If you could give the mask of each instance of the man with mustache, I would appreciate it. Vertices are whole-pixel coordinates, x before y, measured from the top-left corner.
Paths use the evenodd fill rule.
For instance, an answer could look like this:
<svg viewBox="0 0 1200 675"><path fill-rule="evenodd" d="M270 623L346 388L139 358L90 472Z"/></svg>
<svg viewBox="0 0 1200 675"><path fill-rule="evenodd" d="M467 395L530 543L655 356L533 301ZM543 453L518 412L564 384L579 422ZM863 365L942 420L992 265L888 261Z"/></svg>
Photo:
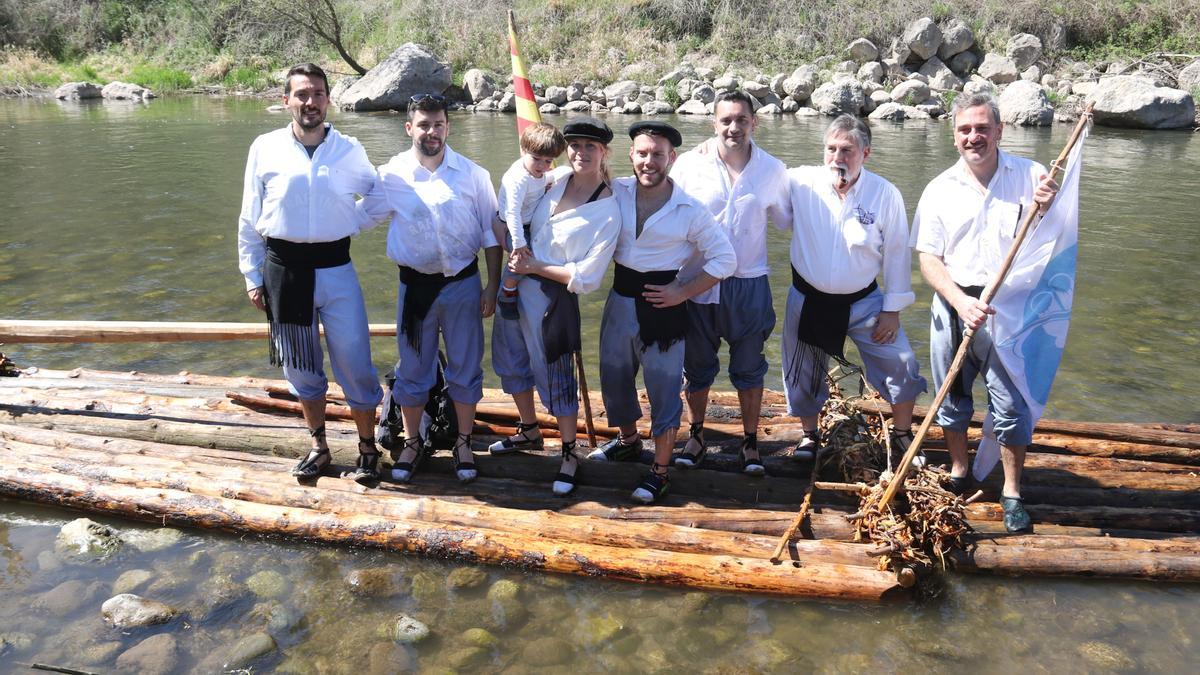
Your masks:
<svg viewBox="0 0 1200 675"><path fill-rule="evenodd" d="M447 361L444 372L448 396L454 403L459 433L454 445L456 477L465 484L477 477L471 446L475 409L482 396L483 319L492 315L500 277L501 249L491 228L498 201L488 171L446 146L450 125L444 96L424 94L411 97L405 129L411 140L411 147L378 168L377 184L360 206L368 219L377 220L391 216L386 254L399 266L397 337L399 356L391 397L401 407L406 437L391 472L393 480L409 482L424 454L420 428L421 415L437 376L439 332L444 342ZM477 254L483 248L488 269L487 288L481 291Z"/></svg>
<svg viewBox="0 0 1200 675"><path fill-rule="evenodd" d="M671 170L672 181L709 210L734 247L737 257L736 271L716 286L687 300L688 328L685 340L685 364L686 396L691 424L687 444L674 463L684 469L699 466L706 452L703 433L709 391L719 371L718 349L723 338L729 346L729 377L738 393L744 436L741 448L744 472L750 475L766 474L757 447L757 433L767 362L762 350L776 323L768 275L767 234L768 214L777 227L788 227L791 219L786 165L760 148L752 139L758 122L751 97L741 90L720 93L714 106L714 136L680 157ZM697 256L680 273L685 280L692 277L705 261Z"/></svg>
<svg viewBox="0 0 1200 675"><path fill-rule="evenodd" d="M892 405L891 443L894 453L903 453L912 442L911 423L915 398L926 389L913 352L899 322L899 312L913 302L907 217L901 193L889 182L863 167L871 152L871 130L860 118L843 114L832 121L824 137L824 165L789 169L793 231L791 247L792 287L789 291L782 348L785 385L789 414L800 417L805 435L793 454L806 459L819 449L818 413L828 397L827 369L830 356L844 362L844 344L847 336L855 343L863 361L866 379ZM881 292L876 278L882 275L884 288Z"/></svg>
<svg viewBox="0 0 1200 675"><path fill-rule="evenodd" d="M677 187L668 175L683 139L678 131L666 123L646 121L633 124L628 131L633 143L630 154L635 176L615 180L612 188L621 212L622 225L614 256L616 264L613 287L606 302L601 325L599 358L603 399L609 423L620 428L620 436L588 455L592 459L612 461L638 461L642 446L635 423L642 415L636 384L638 370L644 368L644 381L651 408L651 433L655 445L652 469L631 494L634 500L648 505L667 495L668 479L667 472L682 412L681 391L684 356L683 338L687 319L685 301L730 275L736 267L736 255L726 236L706 208ZM696 253L704 259L699 271L690 280L678 278L680 268Z"/></svg>
<svg viewBox="0 0 1200 675"><path fill-rule="evenodd" d="M1001 498L1006 529L1011 532L1028 531L1032 522L1021 501L1020 482L1026 448L1031 441L1033 424L1028 408L997 356L988 319L996 310L979 299L985 286L992 281L1013 241L1026 208L1036 208L1045 215L1059 189L1042 165L999 150L1003 128L996 99L987 94L956 97L952 108L954 142L961 160L931 181L920 198L914 220L913 236L923 276L936 293L932 305L930 348L934 380L940 388L967 328L975 332L966 360L945 401L936 412L935 421L942 427L952 462L951 477L953 491L962 494L968 487L967 430L973 413L972 384L978 374L984 378L993 433L1000 445L1004 476Z"/></svg>
<svg viewBox="0 0 1200 675"><path fill-rule="evenodd" d="M300 401L313 447L291 473L301 479L316 478L331 460L325 433L325 395L329 384L324 373L318 322L323 326L333 374L344 390L359 436L360 459L352 477L364 484L377 478L378 454L372 432L375 409L383 394L371 358L367 317L361 289L349 255L350 237L361 230L355 211L355 196L369 193L376 175L362 146L352 137L343 136L325 121L329 102L327 77L320 67L306 62L288 70L282 100L293 118L287 127L259 136L251 146L247 163L238 233L239 267L246 280L248 298L257 309L266 311L270 327L270 354L273 365L281 365L290 388Z"/></svg>

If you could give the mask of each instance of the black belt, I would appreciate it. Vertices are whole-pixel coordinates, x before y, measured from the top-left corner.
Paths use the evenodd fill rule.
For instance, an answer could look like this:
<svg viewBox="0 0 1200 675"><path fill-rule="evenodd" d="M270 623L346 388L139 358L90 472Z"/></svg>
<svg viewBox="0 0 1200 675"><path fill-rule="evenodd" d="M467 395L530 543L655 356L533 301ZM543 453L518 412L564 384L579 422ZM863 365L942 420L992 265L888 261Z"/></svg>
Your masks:
<svg viewBox="0 0 1200 675"><path fill-rule="evenodd" d="M813 360L814 364L824 363L825 357L830 356L844 362L844 345L848 330L851 307L854 303L865 298L879 288L875 279L866 287L850 294L836 294L819 291L808 282L792 267L792 286L805 297L797 329L797 351L788 372L789 382L799 376L801 366L808 360ZM824 369L813 366L809 392L816 394L825 375Z"/></svg>
<svg viewBox="0 0 1200 675"><path fill-rule="evenodd" d="M455 281L466 279L478 274L478 259L473 259L469 264L452 276L446 276L439 273L423 273L406 266L399 266L399 281L405 285L405 297L401 313L400 330L414 350L421 351L421 325L441 290L447 285Z"/></svg>
<svg viewBox="0 0 1200 675"><path fill-rule="evenodd" d="M319 372L317 336L312 330L315 286L315 270L341 266L350 262L350 237L328 242L300 243L270 237L266 237L267 252L263 270L263 283L270 337L269 342L269 358L273 366L283 365L311 372Z"/></svg>
<svg viewBox="0 0 1200 675"><path fill-rule="evenodd" d="M939 294L939 297L948 310L949 326L951 333L952 353L956 355L963 339L963 324L955 308ZM967 392L967 388L964 373L960 371L951 387L950 394L955 397L962 398ZM964 286L958 285L959 289L972 298L980 299L984 290L985 286Z"/></svg>
<svg viewBox="0 0 1200 675"><path fill-rule="evenodd" d="M688 316L685 303L663 308L652 306L643 296L646 284L665 285L672 283L678 275L678 270L668 270L639 272L616 263L614 276L613 289L617 294L635 300L635 311L639 326L639 335L645 349L653 343L662 351L666 351L673 344L683 339L688 325Z"/></svg>

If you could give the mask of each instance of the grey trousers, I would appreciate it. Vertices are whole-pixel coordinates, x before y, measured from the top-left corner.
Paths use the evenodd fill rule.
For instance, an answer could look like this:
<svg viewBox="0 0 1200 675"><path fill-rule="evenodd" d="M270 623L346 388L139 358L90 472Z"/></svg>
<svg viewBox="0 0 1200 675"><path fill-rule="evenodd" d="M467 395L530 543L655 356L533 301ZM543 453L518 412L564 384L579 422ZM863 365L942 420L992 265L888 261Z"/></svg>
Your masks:
<svg viewBox="0 0 1200 675"><path fill-rule="evenodd" d="M683 406L681 398L685 342L681 339L664 351L653 345L646 347L639 337L639 326L635 310L635 300L610 291L603 313L600 334L599 360L602 395L609 423L614 426L632 424L642 417L636 379L639 370L644 369L643 380L650 401L651 417L651 434L656 437L679 427Z"/></svg>

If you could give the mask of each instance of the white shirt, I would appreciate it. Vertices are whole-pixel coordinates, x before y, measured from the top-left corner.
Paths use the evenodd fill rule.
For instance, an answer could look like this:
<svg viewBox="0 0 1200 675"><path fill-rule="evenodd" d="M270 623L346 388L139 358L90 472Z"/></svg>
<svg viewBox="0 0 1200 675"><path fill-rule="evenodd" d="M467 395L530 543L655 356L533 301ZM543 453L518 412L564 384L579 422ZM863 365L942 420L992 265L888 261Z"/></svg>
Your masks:
<svg viewBox="0 0 1200 675"><path fill-rule="evenodd" d="M570 274L567 290L579 294L589 293L599 288L615 251L621 228L621 213L615 198L610 196L555 214L555 210L569 182L566 177L558 179L539 204L533 215L531 227L531 245L535 258L544 262L565 267Z"/></svg>
<svg viewBox="0 0 1200 675"><path fill-rule="evenodd" d="M266 255L266 237L301 243L331 242L359 233L362 223L355 213L356 195L363 195L370 191L375 179L375 172L362 146L355 138L343 135L326 124L326 135L310 159L305 147L295 138L290 125L259 136L250 147L244 178L243 198L238 227L239 268L249 290L263 286L262 268Z"/></svg>
<svg viewBox="0 0 1200 675"><path fill-rule="evenodd" d="M1045 168L1035 162L999 150L998 167L986 190L981 189L962 159L932 180L922 193L914 218L912 240L916 250L941 257L952 280L961 286L985 286L992 280L1012 244L1021 220L1029 208L1033 208L1033 195L1041 177L1049 174Z"/></svg>
<svg viewBox="0 0 1200 675"><path fill-rule="evenodd" d="M523 156L514 162L502 177L499 193L500 215L505 224L512 241L513 250L528 246L524 236L524 224L531 222L535 209L546 192L546 187L554 181L552 173L548 171L540 178L535 177L525 170Z"/></svg>
<svg viewBox="0 0 1200 675"><path fill-rule="evenodd" d="M849 294L864 289L882 273L884 293L883 311L900 311L916 300L911 288L911 252L908 246L908 223L902 196L891 183L864 168L844 199L840 198L833 183L833 174L826 166L807 166L788 170L794 226L790 252L791 264L809 284L824 293Z"/></svg>
<svg viewBox="0 0 1200 675"><path fill-rule="evenodd" d="M614 257L617 263L638 272L678 270L698 251L704 261L701 270L718 279L729 277L736 268L736 255L726 236L706 208L690 197L676 185L672 185L672 195L660 209L646 219L641 236L637 236L636 194L637 182L635 177L614 179L612 188L621 212L621 229Z"/></svg>
<svg viewBox="0 0 1200 675"><path fill-rule="evenodd" d="M735 250L737 265L732 277L751 278L768 275L767 232L768 214L777 227L786 228L791 220L786 167L781 161L762 150L752 140L750 160L735 181L731 181L728 169L714 148L705 155L693 150L680 155L669 174L678 186L708 209L724 232ZM704 304L718 303L720 297L719 284L693 298L693 302ZM704 261L695 258L683 270L684 277L689 279Z"/></svg>
<svg viewBox="0 0 1200 675"><path fill-rule="evenodd" d="M490 224L498 206L488 171L446 146L442 163L432 173L420 164L413 148L401 153L379 167L376 185L362 201L360 207L366 219L377 221L391 216L387 245L387 256L398 264L426 274L453 276L475 260L479 249L499 246Z"/></svg>

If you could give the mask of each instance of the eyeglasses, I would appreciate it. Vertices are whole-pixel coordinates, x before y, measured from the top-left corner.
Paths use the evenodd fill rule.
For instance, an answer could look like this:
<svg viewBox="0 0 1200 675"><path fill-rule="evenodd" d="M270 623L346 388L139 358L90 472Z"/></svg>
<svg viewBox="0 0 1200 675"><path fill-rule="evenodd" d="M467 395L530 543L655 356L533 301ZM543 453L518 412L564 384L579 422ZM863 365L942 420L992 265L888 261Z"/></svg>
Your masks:
<svg viewBox="0 0 1200 675"><path fill-rule="evenodd" d="M426 93L412 95L409 100L410 103L422 103L426 101L431 101L437 103L443 103L447 100L444 96L436 94Z"/></svg>

